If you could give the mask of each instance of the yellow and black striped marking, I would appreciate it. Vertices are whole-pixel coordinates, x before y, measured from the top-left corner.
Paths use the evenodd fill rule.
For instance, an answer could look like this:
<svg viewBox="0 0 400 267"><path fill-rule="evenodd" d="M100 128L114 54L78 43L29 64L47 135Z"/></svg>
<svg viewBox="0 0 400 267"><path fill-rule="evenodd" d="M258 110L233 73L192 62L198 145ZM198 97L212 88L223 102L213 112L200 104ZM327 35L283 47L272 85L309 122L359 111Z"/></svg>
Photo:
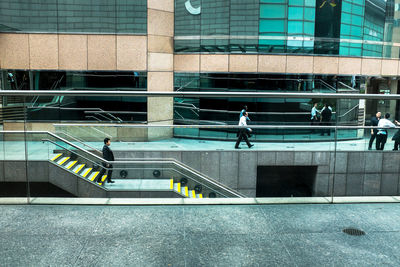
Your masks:
<svg viewBox="0 0 400 267"><path fill-rule="evenodd" d="M74 161L70 162L67 166L67 169L71 169L77 162L78 161Z"/></svg>
<svg viewBox="0 0 400 267"><path fill-rule="evenodd" d="M86 164L81 164L75 171L75 173L78 173L85 165Z"/></svg>
<svg viewBox="0 0 400 267"><path fill-rule="evenodd" d="M99 173L99 171L95 172L94 173L90 179L92 181L94 181Z"/></svg>
<svg viewBox="0 0 400 267"><path fill-rule="evenodd" d="M60 153L58 154L51 159L51 161L54 161L59 158L62 154L63 153Z"/></svg>
<svg viewBox="0 0 400 267"><path fill-rule="evenodd" d="M88 174L92 169L93 168L89 168L81 175L84 177L86 177Z"/></svg>

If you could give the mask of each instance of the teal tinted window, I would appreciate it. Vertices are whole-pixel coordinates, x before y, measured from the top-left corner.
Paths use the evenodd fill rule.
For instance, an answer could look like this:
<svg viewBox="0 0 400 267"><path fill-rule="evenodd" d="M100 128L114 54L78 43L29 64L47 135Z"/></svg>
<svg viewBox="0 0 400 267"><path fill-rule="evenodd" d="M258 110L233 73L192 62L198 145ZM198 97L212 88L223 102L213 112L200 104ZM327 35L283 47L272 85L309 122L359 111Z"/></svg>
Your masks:
<svg viewBox="0 0 400 267"><path fill-rule="evenodd" d="M260 22L260 32L284 32L285 30L285 21L283 20L263 20L261 21Z"/></svg>
<svg viewBox="0 0 400 267"><path fill-rule="evenodd" d="M350 14L346 13L342 13L342 18L341 16L342 23L352 24L351 23L352 16Z"/></svg>
<svg viewBox="0 0 400 267"><path fill-rule="evenodd" d="M348 51L349 55L352 56L361 56L361 48L349 48Z"/></svg>
<svg viewBox="0 0 400 267"><path fill-rule="evenodd" d="M365 0L353 0L353 3L356 4L363 6L365 5Z"/></svg>
<svg viewBox="0 0 400 267"><path fill-rule="evenodd" d="M314 35L314 32L315 26L314 22L304 22L304 33L308 35Z"/></svg>
<svg viewBox="0 0 400 267"><path fill-rule="evenodd" d="M304 0L289 0L289 5L303 6L304 4Z"/></svg>
<svg viewBox="0 0 400 267"><path fill-rule="evenodd" d="M352 17L352 22L350 22L354 25L356 25L361 26L363 22L363 17L354 15Z"/></svg>
<svg viewBox="0 0 400 267"><path fill-rule="evenodd" d="M315 7L315 0L305 0L305 6Z"/></svg>
<svg viewBox="0 0 400 267"><path fill-rule="evenodd" d="M343 1L342 4L342 11L347 12L351 12L352 8L352 6L349 2Z"/></svg>
<svg viewBox="0 0 400 267"><path fill-rule="evenodd" d="M306 20L310 20L314 21L315 19L315 9L313 8L305 8L305 12L304 19Z"/></svg>
<svg viewBox="0 0 400 267"><path fill-rule="evenodd" d="M285 13L286 7L282 5L261 5L260 8L260 18L280 18L285 16Z"/></svg>
<svg viewBox="0 0 400 267"><path fill-rule="evenodd" d="M287 0L261 0L260 3L286 3Z"/></svg>
<svg viewBox="0 0 400 267"><path fill-rule="evenodd" d="M344 24L342 24L341 29L341 34L344 35L350 35L350 25Z"/></svg>
<svg viewBox="0 0 400 267"><path fill-rule="evenodd" d="M288 32L291 33L302 33L303 31L303 22L299 21L289 21L288 24Z"/></svg>
<svg viewBox="0 0 400 267"><path fill-rule="evenodd" d="M352 25L350 34L354 36L360 36L362 32L362 28L357 26L353 26Z"/></svg>
<svg viewBox="0 0 400 267"><path fill-rule="evenodd" d="M363 15L363 8L362 6L354 5L353 6L352 13L358 15Z"/></svg>
<svg viewBox="0 0 400 267"><path fill-rule="evenodd" d="M303 8L299 7L289 7L288 15L288 19L291 20L302 20L303 18Z"/></svg>

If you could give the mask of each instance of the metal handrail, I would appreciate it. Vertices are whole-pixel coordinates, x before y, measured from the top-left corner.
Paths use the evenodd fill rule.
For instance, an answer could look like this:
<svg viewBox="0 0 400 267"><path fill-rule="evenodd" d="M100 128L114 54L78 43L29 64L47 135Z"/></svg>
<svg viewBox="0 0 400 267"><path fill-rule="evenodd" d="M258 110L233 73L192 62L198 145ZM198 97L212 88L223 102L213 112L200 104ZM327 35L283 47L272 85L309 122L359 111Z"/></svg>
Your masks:
<svg viewBox="0 0 400 267"><path fill-rule="evenodd" d="M343 86L352 91L358 91L358 90L351 87L344 83L339 81L338 83Z"/></svg>
<svg viewBox="0 0 400 267"><path fill-rule="evenodd" d="M303 93L293 92L289 93L275 92L174 92L152 91L88 91L83 88L77 88L81 90L65 91L59 91L21 90L17 91L11 90L0 90L0 96L33 96L37 95L42 96L53 96L57 95L74 96L100 96L109 97L114 96L125 97L130 96L153 97L224 97L247 98L314 98L337 99L365 99L388 100L400 100L400 94L361 94L339 93Z"/></svg>
<svg viewBox="0 0 400 267"><path fill-rule="evenodd" d="M341 118L348 114L352 111L358 107L359 107L359 104L358 104L352 108L342 115L339 116L339 118Z"/></svg>
<svg viewBox="0 0 400 267"><path fill-rule="evenodd" d="M86 146L92 149L93 150L101 153L101 151L85 143L81 140L73 136L62 131L56 131L67 136L70 138L71 138L85 146Z"/></svg>
<svg viewBox="0 0 400 267"><path fill-rule="evenodd" d="M320 79L317 81L319 81L326 86L331 90L336 92L336 88L335 88L324 81Z"/></svg>
<svg viewBox="0 0 400 267"><path fill-rule="evenodd" d="M319 129L369 129L374 128L378 129L378 126L337 126L307 125L249 125L245 126L231 125L166 125L168 124L160 125L133 125L107 124L100 124L92 125L94 124L76 123L72 123L70 124L56 124L62 126L69 126L92 127L94 126L99 127L106 127L104 126L113 127L119 127L142 128L186 128L184 129L193 128L211 128L218 129L216 128L227 129L243 129L251 127L253 129L308 129L312 128ZM399 126L394 128L400 128ZM8 132L13 132L12 130Z"/></svg>
<svg viewBox="0 0 400 267"><path fill-rule="evenodd" d="M207 181L207 183L211 184L224 190L229 192L229 193L238 197L244 197L244 195L234 191L222 184L216 181L215 181L201 173L196 171L188 166L182 163L175 160L171 161L159 161L147 160L146 162L138 161L139 162L133 161L108 161L94 154L89 151L74 144L58 136L53 133L45 131L5 131L0 131L0 133L20 132L25 133L43 133L48 134L53 137L63 142L76 149L84 152L88 154L98 160L107 164L130 164L134 163L149 164L172 164L181 168L196 176L200 176L203 179ZM197 182L196 178L190 177ZM92 162L92 160L88 160ZM199 182L199 183L204 184L200 182Z"/></svg>
<svg viewBox="0 0 400 267"><path fill-rule="evenodd" d="M309 112L248 112L249 115L308 115L311 113ZM241 112L235 111L223 110L203 109L195 107L194 109L195 109L198 111L204 112L223 113L234 114L238 114ZM193 109L191 107L189 107L180 106L176 108L184 109ZM337 112L332 112L332 114L335 114Z"/></svg>

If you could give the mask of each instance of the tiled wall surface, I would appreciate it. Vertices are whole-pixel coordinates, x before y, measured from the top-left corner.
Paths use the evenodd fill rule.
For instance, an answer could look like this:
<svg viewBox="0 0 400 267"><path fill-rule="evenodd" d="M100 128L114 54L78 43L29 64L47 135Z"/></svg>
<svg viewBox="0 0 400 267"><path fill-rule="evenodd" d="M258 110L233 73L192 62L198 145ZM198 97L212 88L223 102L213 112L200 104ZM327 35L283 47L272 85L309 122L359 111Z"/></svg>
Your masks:
<svg viewBox="0 0 400 267"><path fill-rule="evenodd" d="M164 152L118 152L118 158L174 158L214 179L250 197L256 197L257 166L317 166L317 172L313 190L313 196L330 196L333 189L335 196L381 196L399 195L400 191L399 168L400 154L395 152L379 152L375 151L361 152L323 152L281 151L277 152L271 151L249 151L243 152L231 151L181 151Z"/></svg>

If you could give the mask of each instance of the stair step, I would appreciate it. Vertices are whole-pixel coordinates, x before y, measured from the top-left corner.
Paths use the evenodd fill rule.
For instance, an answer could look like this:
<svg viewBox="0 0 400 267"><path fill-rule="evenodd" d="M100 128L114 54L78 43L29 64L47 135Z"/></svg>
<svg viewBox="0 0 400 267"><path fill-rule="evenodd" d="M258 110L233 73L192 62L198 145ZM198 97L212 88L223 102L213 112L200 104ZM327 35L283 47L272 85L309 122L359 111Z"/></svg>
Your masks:
<svg viewBox="0 0 400 267"><path fill-rule="evenodd" d="M91 172L93 173L89 176L89 180L94 181L95 181L95 180L100 172L98 171L94 172Z"/></svg>
<svg viewBox="0 0 400 267"><path fill-rule="evenodd" d="M61 158L57 163L60 165L64 165L63 164L70 159L70 157L65 157Z"/></svg>
<svg viewBox="0 0 400 267"><path fill-rule="evenodd" d="M77 166L76 167L73 171L74 171L74 173L78 174L83 168L85 165L86 164L80 164Z"/></svg>
<svg viewBox="0 0 400 267"><path fill-rule="evenodd" d="M194 190L190 190L189 193L189 197L192 198L196 198L196 195Z"/></svg>
<svg viewBox="0 0 400 267"><path fill-rule="evenodd" d="M188 187L186 186L185 185L182 189L183 192L182 193L184 196L189 197Z"/></svg>
<svg viewBox="0 0 400 267"><path fill-rule="evenodd" d="M102 185L104 183L107 177L107 176L108 175L104 174L101 179L101 182L97 184Z"/></svg>
<svg viewBox="0 0 400 267"><path fill-rule="evenodd" d="M109 183L105 183L105 186L108 190L127 191L171 191L170 186L170 179L117 179L116 178L115 183L111 184Z"/></svg>
<svg viewBox="0 0 400 267"><path fill-rule="evenodd" d="M67 169L71 169L77 162L78 161L71 161L65 166Z"/></svg>
<svg viewBox="0 0 400 267"><path fill-rule="evenodd" d="M196 194L196 198L203 198L203 196L200 192L199 194Z"/></svg>
<svg viewBox="0 0 400 267"><path fill-rule="evenodd" d="M50 160L53 161L54 161L59 158L62 154L63 153L60 153L56 155Z"/></svg>
<svg viewBox="0 0 400 267"><path fill-rule="evenodd" d="M174 188L173 188L175 192L181 193L181 184L179 183L174 183Z"/></svg>
<svg viewBox="0 0 400 267"><path fill-rule="evenodd" d="M92 171L92 168L86 168L81 174L82 177L86 178L88 174Z"/></svg>

